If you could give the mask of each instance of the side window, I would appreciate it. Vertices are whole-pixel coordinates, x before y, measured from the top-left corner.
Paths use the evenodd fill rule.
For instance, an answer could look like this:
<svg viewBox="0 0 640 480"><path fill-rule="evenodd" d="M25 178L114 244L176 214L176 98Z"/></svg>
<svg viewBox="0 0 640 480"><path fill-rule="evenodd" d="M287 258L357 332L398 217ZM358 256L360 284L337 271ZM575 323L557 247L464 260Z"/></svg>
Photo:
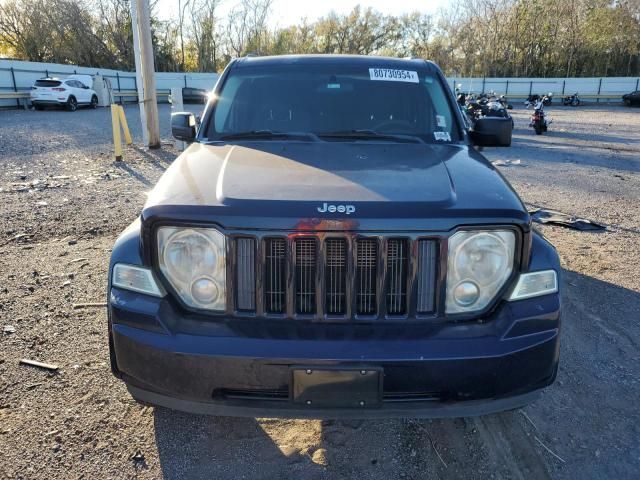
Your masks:
<svg viewBox="0 0 640 480"><path fill-rule="evenodd" d="M217 99L217 103L214 118L213 132L222 132L231 130L234 123L238 121L242 104L234 101L237 93L240 87L243 83L242 77L234 76L230 76L227 81L222 96Z"/></svg>
<svg viewBox="0 0 640 480"><path fill-rule="evenodd" d="M453 135L453 130L454 120L452 111L446 97L438 80L435 78L427 76L425 79L424 85L430 98L435 118L431 120L435 123L433 130L436 131L447 132Z"/></svg>

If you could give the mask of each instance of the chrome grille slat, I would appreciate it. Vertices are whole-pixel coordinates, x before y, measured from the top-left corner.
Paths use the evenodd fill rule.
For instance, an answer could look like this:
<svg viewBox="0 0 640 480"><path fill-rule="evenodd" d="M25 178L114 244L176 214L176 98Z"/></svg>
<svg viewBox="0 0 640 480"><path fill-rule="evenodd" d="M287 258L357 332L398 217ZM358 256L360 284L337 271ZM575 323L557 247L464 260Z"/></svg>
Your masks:
<svg viewBox="0 0 640 480"><path fill-rule="evenodd" d="M286 244L284 239L276 238L266 239L265 272L265 310L269 313L284 313L285 309L286 273Z"/></svg>
<svg viewBox="0 0 640 480"><path fill-rule="evenodd" d="M255 240L251 238L238 238L236 241L236 284L237 306L238 310L249 311L254 311L256 307L255 302Z"/></svg>
<svg viewBox="0 0 640 480"><path fill-rule="evenodd" d="M406 313L406 301L407 263L408 259L407 252L407 242L403 239L389 239L387 249L387 313L394 315L401 315Z"/></svg>
<svg viewBox="0 0 640 480"><path fill-rule="evenodd" d="M326 263L325 274L326 296L326 310L328 314L340 315L345 313L346 303L346 267L347 263L346 248L346 241L343 239L328 239L326 242Z"/></svg>
<svg viewBox="0 0 640 480"><path fill-rule="evenodd" d="M417 282L417 290L416 311L419 313L432 313L435 309L435 285L437 257L437 249L436 251L437 242L433 240L420 240L418 243L418 259Z"/></svg>
<svg viewBox="0 0 640 480"><path fill-rule="evenodd" d="M359 239L356 243L356 310L358 314L364 314L368 315L376 313L377 299L376 285L377 277L378 248L376 239Z"/></svg>
<svg viewBox="0 0 640 480"><path fill-rule="evenodd" d="M296 306L296 313L310 314L315 312L316 292L316 287L315 283L317 263L317 253L316 240L313 238L301 238L295 240L295 272L296 282L295 286Z"/></svg>

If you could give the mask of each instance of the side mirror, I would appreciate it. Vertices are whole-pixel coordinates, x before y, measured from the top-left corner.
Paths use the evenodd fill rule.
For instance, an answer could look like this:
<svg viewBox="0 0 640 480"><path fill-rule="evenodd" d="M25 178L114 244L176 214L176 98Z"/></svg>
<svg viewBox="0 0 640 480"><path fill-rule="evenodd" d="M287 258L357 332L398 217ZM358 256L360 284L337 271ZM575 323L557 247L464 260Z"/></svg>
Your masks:
<svg viewBox="0 0 640 480"><path fill-rule="evenodd" d="M83 85L83 89L89 89L89 86L85 85Z"/></svg>
<svg viewBox="0 0 640 480"><path fill-rule="evenodd" d="M193 142L195 138L197 122L195 116L189 112L177 112L171 114L171 128L173 137L179 140L187 142Z"/></svg>
<svg viewBox="0 0 640 480"><path fill-rule="evenodd" d="M476 120L473 124L472 128L468 133L474 145L479 146L510 146L512 138L512 122L511 118L493 117L484 117Z"/></svg>

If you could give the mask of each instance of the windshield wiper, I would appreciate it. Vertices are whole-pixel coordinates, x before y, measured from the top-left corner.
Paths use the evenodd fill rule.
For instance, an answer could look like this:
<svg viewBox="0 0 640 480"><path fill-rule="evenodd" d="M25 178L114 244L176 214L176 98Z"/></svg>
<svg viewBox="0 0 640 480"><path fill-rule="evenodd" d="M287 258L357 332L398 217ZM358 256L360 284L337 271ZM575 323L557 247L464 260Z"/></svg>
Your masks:
<svg viewBox="0 0 640 480"><path fill-rule="evenodd" d="M353 129L355 130L350 130L318 133L317 136L321 138L342 138L365 139L396 140L418 143L426 143L423 139L416 135L404 134L393 134L381 133L373 130L365 129Z"/></svg>
<svg viewBox="0 0 640 480"><path fill-rule="evenodd" d="M250 139L260 139L293 138L304 138L317 140L318 136L310 132L285 132L275 131L267 129L255 130L233 133L221 136L218 140Z"/></svg>

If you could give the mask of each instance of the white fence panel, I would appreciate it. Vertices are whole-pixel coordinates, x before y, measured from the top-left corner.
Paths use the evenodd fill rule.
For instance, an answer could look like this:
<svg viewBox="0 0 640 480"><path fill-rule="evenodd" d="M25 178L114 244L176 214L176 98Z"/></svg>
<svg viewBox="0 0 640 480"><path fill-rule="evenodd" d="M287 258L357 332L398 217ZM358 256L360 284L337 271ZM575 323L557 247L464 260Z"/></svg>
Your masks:
<svg viewBox="0 0 640 480"><path fill-rule="evenodd" d="M498 94L506 94L513 98L525 98L530 94L545 94L550 92L557 96L568 95L576 92L582 95L611 95L611 99L615 101L623 94L640 89L640 77L576 78L467 78L449 77L448 82L453 91L459 84L464 92L480 93L493 91ZM136 81L134 72L69 65L9 60L0 60L0 92L28 91L36 80L45 76L57 76L63 78L73 73L94 75L100 74L109 79L114 90L136 90ZM212 89L218 77L218 73L197 73L157 72L156 83L159 91L168 93L171 88L188 87L202 88L208 90ZM0 106L16 106L16 100L0 100Z"/></svg>
<svg viewBox="0 0 640 480"><path fill-rule="evenodd" d="M135 73L108 69L58 64L9 60L0 60L0 93L18 91L28 92L35 81L46 76L63 78L72 74L88 74L93 75L100 74L104 77L110 79L113 90L126 90L133 91L137 89ZM171 88L188 87L200 88L210 90L214 87L218 77L218 73L190 73L156 72L156 85L158 90L168 93ZM16 100L0 100L0 107L7 107L16 106Z"/></svg>

